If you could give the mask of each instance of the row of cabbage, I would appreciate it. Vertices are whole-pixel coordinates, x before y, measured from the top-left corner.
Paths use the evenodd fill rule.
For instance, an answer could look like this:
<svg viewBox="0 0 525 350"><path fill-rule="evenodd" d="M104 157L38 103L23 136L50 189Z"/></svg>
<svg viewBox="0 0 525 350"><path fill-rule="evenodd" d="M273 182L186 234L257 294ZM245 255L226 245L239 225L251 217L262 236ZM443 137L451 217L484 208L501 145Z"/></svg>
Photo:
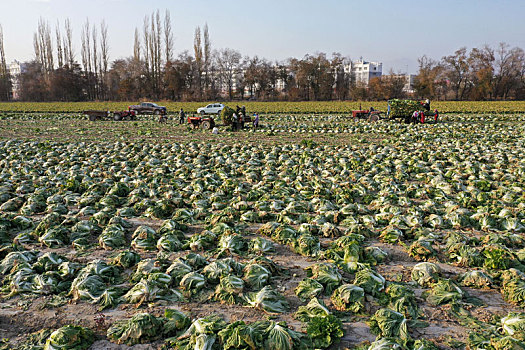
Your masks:
<svg viewBox="0 0 525 350"><path fill-rule="evenodd" d="M340 295L348 295L350 307L372 298L383 302L380 314L396 326L390 332L372 324L380 338L406 346L413 341L402 330L418 319L413 310L415 302L406 301L396 310L395 297L388 296L389 285L374 267L388 259L384 251L365 242L374 237L386 243L403 245L416 260L439 261L477 269L458 279L446 279L434 265L423 264L413 271L414 280L427 289L429 303L473 303L459 285L498 288L509 302L523 306L525 279L523 275L524 221L523 162L520 152L523 142L520 128L507 128L503 125L488 125L463 141L440 139L428 129L425 134L435 142L429 142L416 133L404 134L406 144L383 146L308 147L289 145L270 148L240 145L233 146L197 144L162 146L147 144L64 144L5 142L3 146L1 199L3 215L2 228L3 254L13 257L37 242L53 249L72 245L77 249L90 249L94 244L106 249L132 248L138 251L184 251L189 249L213 254L213 259L222 259L222 255L240 255L247 259L244 263L270 268L248 255L271 252L272 242L260 238L248 239L239 223L266 223L259 232L277 242L288 245L298 253L328 261L309 268L311 278L301 283L298 293L314 310L322 306L321 293L330 298L333 305L343 305ZM48 271L35 263L46 254L35 256L17 270L9 269L9 293L12 286L47 291L59 285L73 297L87 295L89 300L110 305L123 296L111 288L122 274L140 271L136 262L131 272L120 271L109 276L93 273L113 264L106 262L93 262L92 266L71 267L72 275L64 279L53 263ZM167 264L148 262L163 269L143 275L128 292L135 288L137 299L126 302L140 304L144 295L157 295L168 300L181 300L189 289L167 272ZM263 301L272 300L266 311L277 305L285 310L286 300L271 286L247 287L247 297L237 302L265 309ZM131 230L130 221L139 216L166 219L171 232L144 227ZM186 281L190 286L214 285L200 267L192 266ZM228 287L243 285L249 280L244 271L224 281ZM184 234L184 225L208 224L210 229L190 236ZM88 284L73 281L82 276L91 281L97 292L90 292ZM419 282L418 271L433 277L427 282ZM26 277L12 278L24 268L32 270ZM322 237L333 239L333 244L321 246ZM226 225L229 229L217 233L212 230ZM514 335L495 330L500 338ZM217 261L203 257L207 267ZM409 296L412 286L406 290L398 294ZM215 281L217 289L222 285L220 278ZM180 262L189 266L185 257ZM309 294L310 289L322 292Z"/></svg>
<svg viewBox="0 0 525 350"><path fill-rule="evenodd" d="M387 101L313 101L291 102L265 102L243 101L241 105L245 105L247 110L262 113L285 114L301 114L346 113L351 110L366 109L370 106L382 110L387 111ZM131 102L14 102L0 103L0 110L5 111L32 112L78 112L86 110L122 110L137 103L135 100ZM431 107L443 112L458 113L525 113L525 101L432 101ZM207 102L180 102L164 101L158 103L167 107L168 111L178 111L182 107L186 111L195 111L200 107L207 105ZM229 103L224 103L232 108L241 103Z"/></svg>

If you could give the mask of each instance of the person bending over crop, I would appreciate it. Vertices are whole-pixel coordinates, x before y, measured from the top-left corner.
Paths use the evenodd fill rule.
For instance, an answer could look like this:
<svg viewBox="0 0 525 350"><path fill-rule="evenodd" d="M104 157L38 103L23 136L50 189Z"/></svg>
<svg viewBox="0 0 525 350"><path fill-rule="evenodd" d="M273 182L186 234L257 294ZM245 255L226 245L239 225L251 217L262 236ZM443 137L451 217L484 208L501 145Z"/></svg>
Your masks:
<svg viewBox="0 0 525 350"><path fill-rule="evenodd" d="M422 102L422 105L425 111L429 112L430 110L430 100L428 99L427 98L423 104Z"/></svg>
<svg viewBox="0 0 525 350"><path fill-rule="evenodd" d="M418 123L419 115L420 114L419 111L414 111L413 115L412 116L412 120L413 124L417 124Z"/></svg>

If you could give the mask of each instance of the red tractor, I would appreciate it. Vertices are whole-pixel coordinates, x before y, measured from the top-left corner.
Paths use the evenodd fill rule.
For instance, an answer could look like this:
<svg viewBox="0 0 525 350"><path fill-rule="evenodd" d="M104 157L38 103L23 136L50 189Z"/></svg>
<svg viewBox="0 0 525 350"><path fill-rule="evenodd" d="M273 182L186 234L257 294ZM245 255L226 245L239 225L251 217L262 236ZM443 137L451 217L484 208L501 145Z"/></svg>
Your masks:
<svg viewBox="0 0 525 350"><path fill-rule="evenodd" d="M199 116L192 115L194 116L188 116L187 121L189 122L188 123L192 124L194 128L198 128L200 127L201 129L208 130L214 128L216 124L212 116L205 116L197 115Z"/></svg>
<svg viewBox="0 0 525 350"><path fill-rule="evenodd" d="M359 109L361 110L353 110L352 113L354 120L359 119L367 120L372 122L377 121L381 118L381 112L376 110L370 109L372 110L363 110Z"/></svg>

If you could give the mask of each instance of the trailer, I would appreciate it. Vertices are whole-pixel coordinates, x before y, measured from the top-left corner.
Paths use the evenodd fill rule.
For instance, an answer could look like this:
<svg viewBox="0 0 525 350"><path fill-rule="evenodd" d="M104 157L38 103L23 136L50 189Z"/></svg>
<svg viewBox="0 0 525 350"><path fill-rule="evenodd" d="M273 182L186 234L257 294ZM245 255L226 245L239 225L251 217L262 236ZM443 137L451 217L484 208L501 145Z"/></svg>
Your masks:
<svg viewBox="0 0 525 350"><path fill-rule="evenodd" d="M86 115L90 121L103 120L113 120L117 121L126 120L136 120L136 115L134 111L116 111L112 112L108 110L87 110L82 112L82 114Z"/></svg>
<svg viewBox="0 0 525 350"><path fill-rule="evenodd" d="M352 111L352 116L355 120L359 119L374 122L380 120L400 120L406 123L424 123L430 121L437 123L439 115L438 110L430 111L430 105L426 106L421 102L413 100L408 100L392 99L388 101L388 109L386 114L378 110L371 109L369 110L365 110L361 109ZM418 112L418 119L413 118L414 112Z"/></svg>
<svg viewBox="0 0 525 350"><path fill-rule="evenodd" d="M419 101L411 100L392 99L388 101L388 106L387 119L392 120L400 119L406 123L424 123L428 120L433 120L436 124L438 121L439 113L437 109L430 111L430 104L428 101L428 105ZM414 112L417 112L418 117L414 119Z"/></svg>

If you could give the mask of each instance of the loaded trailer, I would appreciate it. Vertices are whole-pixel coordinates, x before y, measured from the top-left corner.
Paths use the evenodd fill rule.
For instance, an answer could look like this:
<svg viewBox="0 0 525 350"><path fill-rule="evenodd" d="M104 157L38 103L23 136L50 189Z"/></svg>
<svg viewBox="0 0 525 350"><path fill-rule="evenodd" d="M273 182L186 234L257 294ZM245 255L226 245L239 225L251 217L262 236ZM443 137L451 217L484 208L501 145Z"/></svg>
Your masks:
<svg viewBox="0 0 525 350"><path fill-rule="evenodd" d="M112 112L108 110L88 110L81 113L89 117L89 121L104 120L113 120L117 121L126 120L136 120L136 115L134 111L116 111Z"/></svg>

